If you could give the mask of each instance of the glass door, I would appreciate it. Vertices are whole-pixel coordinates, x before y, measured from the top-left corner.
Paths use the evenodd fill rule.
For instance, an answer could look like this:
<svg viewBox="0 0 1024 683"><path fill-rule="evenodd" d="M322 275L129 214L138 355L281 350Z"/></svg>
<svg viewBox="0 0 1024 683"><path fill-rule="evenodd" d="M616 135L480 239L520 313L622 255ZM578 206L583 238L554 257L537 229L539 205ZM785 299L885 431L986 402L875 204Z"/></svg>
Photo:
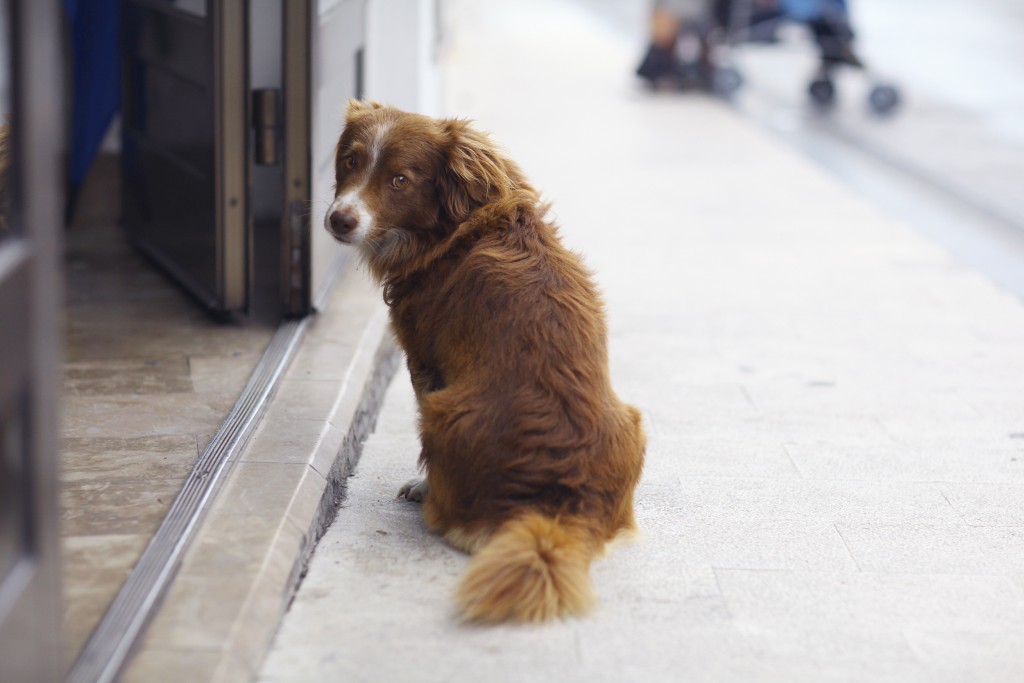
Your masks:
<svg viewBox="0 0 1024 683"><path fill-rule="evenodd" d="M133 241L213 311L251 313L266 306L268 284L277 290L273 297L279 316L304 316L322 298L349 255L319 227L332 194L334 146L341 129L346 101L362 96L366 0L125 0L123 117L124 221ZM269 240L268 229L276 221L280 233Z"/></svg>
<svg viewBox="0 0 1024 683"><path fill-rule="evenodd" d="M132 241L210 309L220 312L248 312L250 304L252 239L249 216L249 110L247 78L248 1L242 0L126 0L123 5L123 134L124 222Z"/></svg>
<svg viewBox="0 0 1024 683"><path fill-rule="evenodd" d="M59 2L0 0L0 607L0 681L57 681L61 675L59 542L57 524L57 431L58 349L57 316L60 279L58 275L61 171L61 79Z"/></svg>

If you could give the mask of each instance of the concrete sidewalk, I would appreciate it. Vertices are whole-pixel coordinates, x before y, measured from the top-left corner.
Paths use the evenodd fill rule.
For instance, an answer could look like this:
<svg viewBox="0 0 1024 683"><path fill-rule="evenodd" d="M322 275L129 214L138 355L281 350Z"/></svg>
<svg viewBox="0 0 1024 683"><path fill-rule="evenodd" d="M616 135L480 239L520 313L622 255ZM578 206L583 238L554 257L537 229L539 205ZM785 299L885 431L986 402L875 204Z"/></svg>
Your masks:
<svg viewBox="0 0 1024 683"><path fill-rule="evenodd" d="M537 628L460 626L453 618L451 596L468 558L423 530L418 506L395 498L399 486L416 472L417 441L413 398L404 372L395 379L335 522L322 540L259 677L263 683L331 681L769 681L1020 682L1024 668L1024 306L907 229L856 199L812 165L710 99L648 96L635 90L629 76L638 54L575 4L558 0L446 2L458 16L444 72L449 109L492 131L554 203L566 243L584 254L607 295L613 379L621 397L643 408L650 437L647 465L636 501L643 540L617 549L591 569L601 605L590 617Z"/></svg>

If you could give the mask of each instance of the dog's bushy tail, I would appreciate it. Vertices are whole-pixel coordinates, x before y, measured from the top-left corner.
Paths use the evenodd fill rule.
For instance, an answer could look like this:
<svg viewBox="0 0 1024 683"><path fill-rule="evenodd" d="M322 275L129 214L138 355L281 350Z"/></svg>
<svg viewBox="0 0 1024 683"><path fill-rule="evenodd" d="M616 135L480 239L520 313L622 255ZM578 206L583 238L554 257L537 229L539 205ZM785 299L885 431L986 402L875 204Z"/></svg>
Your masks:
<svg viewBox="0 0 1024 683"><path fill-rule="evenodd" d="M541 622L555 618L583 614L596 603L588 569L599 547L588 527L574 521L548 517L535 513L528 513L503 523L474 555L464 576L456 597L457 606L466 620L488 623L504 621Z"/></svg>

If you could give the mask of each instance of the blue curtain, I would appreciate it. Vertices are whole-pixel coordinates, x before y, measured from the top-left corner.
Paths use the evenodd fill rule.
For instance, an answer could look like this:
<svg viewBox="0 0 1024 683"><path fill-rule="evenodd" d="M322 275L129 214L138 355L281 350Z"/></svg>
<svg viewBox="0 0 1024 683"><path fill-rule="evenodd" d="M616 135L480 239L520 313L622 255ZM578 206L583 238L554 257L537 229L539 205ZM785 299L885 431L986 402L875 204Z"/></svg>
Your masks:
<svg viewBox="0 0 1024 683"><path fill-rule="evenodd" d="M119 0L63 0L68 22L72 55L72 124L68 166L69 198L68 210L70 215L77 192L120 105Z"/></svg>

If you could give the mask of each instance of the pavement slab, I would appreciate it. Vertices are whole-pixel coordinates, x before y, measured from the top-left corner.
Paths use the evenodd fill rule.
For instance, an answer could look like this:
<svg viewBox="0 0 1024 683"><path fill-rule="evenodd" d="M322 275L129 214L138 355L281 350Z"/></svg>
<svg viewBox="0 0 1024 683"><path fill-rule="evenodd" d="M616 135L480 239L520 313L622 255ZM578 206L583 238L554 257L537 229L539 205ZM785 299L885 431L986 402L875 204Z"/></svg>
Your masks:
<svg viewBox="0 0 1024 683"><path fill-rule="evenodd" d="M591 568L600 603L592 615L537 627L471 627L456 621L451 598L468 558L425 530L418 505L395 498L399 487L417 472L416 406L404 371L395 378L336 520L323 539L258 677L261 683L328 681L771 681L1016 682L1024 679L1024 435L1024 306L906 226L856 196L797 153L714 99L644 93L631 82L636 47L574 1L452 2L448 11L444 80L448 110L491 131L552 201L566 245L581 252L606 295L612 380L623 399L640 406L650 437L646 468L635 498L641 538L615 548Z"/></svg>

